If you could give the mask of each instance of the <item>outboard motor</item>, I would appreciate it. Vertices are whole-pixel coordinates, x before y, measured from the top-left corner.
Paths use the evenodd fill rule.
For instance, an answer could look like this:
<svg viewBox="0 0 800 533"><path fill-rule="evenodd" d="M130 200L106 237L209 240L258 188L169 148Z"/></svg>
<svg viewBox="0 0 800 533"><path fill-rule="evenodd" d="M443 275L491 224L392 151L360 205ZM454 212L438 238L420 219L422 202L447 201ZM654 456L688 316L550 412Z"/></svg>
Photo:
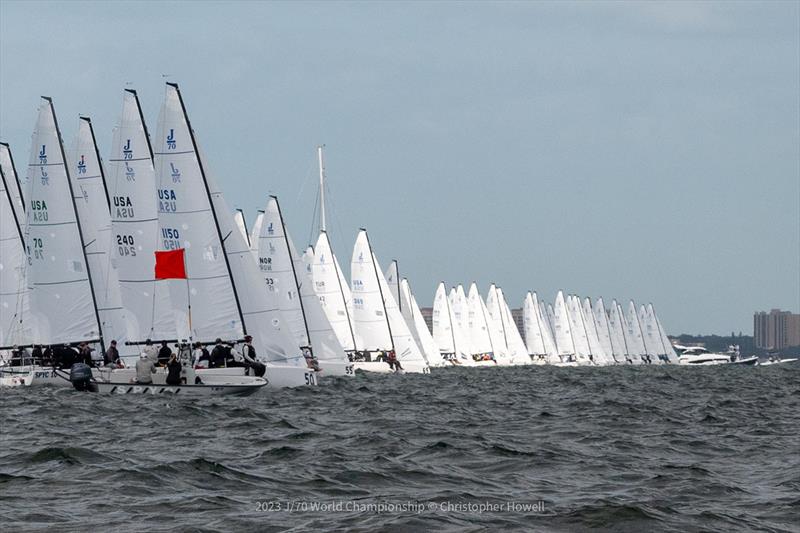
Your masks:
<svg viewBox="0 0 800 533"><path fill-rule="evenodd" d="M93 379L91 367L83 363L74 363L70 370L70 381L76 390L81 391L89 391L96 392L96 388L93 382Z"/></svg>

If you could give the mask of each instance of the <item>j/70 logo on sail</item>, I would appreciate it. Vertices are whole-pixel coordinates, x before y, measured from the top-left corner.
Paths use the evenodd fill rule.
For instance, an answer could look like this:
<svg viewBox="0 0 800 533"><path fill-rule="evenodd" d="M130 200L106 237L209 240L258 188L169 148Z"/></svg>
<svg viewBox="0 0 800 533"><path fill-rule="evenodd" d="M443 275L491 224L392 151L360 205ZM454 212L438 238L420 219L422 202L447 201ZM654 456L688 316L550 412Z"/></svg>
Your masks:
<svg viewBox="0 0 800 533"><path fill-rule="evenodd" d="M45 167L40 167L41 173L41 184L45 186L49 185L49 177L47 171L43 168Z"/></svg>
<svg viewBox="0 0 800 533"><path fill-rule="evenodd" d="M42 147L39 153L39 160L40 164L47 164L46 145L42 145Z"/></svg>
<svg viewBox="0 0 800 533"><path fill-rule="evenodd" d="M79 161L77 165L77 173L80 174L85 174L86 172L86 166L85 159L84 155L81 155Z"/></svg>
<svg viewBox="0 0 800 533"><path fill-rule="evenodd" d="M174 163L170 162L171 171L171 175L173 183L180 183L181 181L181 174L179 170L179 169L174 166Z"/></svg>
<svg viewBox="0 0 800 533"><path fill-rule="evenodd" d="M135 181L135 172L133 168L129 166L128 162L126 160L125 165L125 170L126 180L129 181Z"/></svg>
<svg viewBox="0 0 800 533"><path fill-rule="evenodd" d="M133 156L133 152L131 148L131 143L130 139L126 139L126 143L123 147L123 159L126 160L131 160Z"/></svg>
<svg viewBox="0 0 800 533"><path fill-rule="evenodd" d="M167 137L166 136L167 148L170 149L176 149L177 144L174 135L174 129L171 128Z"/></svg>

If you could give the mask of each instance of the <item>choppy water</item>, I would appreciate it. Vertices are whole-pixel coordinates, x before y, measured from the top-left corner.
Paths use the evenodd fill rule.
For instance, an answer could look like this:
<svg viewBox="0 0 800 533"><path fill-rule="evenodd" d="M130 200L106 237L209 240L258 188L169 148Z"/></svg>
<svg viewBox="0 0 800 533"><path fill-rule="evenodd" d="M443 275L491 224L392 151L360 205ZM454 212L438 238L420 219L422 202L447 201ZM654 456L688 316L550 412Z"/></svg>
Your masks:
<svg viewBox="0 0 800 533"><path fill-rule="evenodd" d="M170 398L101 396L64 389L0 390L0 529L10 531L52 528L59 531L192 529L206 531L339 529L353 531L392 530L581 530L591 528L637 531L758 530L798 531L800 520L800 367L779 366L758 368L545 368L447 369L428 376L360 375L312 389L264 391L251 398L192 400Z"/></svg>

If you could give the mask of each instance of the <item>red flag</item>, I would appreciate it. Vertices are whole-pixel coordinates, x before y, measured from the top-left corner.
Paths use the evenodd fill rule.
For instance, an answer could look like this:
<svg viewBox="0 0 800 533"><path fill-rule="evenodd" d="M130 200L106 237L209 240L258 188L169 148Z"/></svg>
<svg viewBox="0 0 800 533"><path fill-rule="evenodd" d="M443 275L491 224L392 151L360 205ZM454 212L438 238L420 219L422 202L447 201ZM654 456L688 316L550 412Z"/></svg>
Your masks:
<svg viewBox="0 0 800 533"><path fill-rule="evenodd" d="M180 248L172 251L155 251L155 279L187 279L184 257L184 249Z"/></svg>

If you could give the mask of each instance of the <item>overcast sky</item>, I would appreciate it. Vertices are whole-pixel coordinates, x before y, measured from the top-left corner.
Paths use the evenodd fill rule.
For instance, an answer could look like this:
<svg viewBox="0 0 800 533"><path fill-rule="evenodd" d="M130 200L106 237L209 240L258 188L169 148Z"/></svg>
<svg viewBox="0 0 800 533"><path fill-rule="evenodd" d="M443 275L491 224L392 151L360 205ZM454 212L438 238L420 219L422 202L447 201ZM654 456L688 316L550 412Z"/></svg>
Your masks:
<svg viewBox="0 0 800 533"><path fill-rule="evenodd" d="M71 145L80 113L92 116L103 156L107 157L125 86L138 89L152 133L167 80L180 84L192 123L230 203L244 209L250 222L270 193L278 195L294 242L305 245L312 233L316 188L316 144L325 143L331 202L330 230L339 260L348 265L358 227L366 227L381 262L397 257L422 306L431 304L436 283L478 282L483 292L492 280L502 286L512 306L520 306L526 290L537 290L551 302L559 289L587 296L652 301L669 333L752 333L752 311L778 307L800 312L800 11L798 2L465 3L433 2L306 3L0 2L0 140L11 143L18 164L27 160L40 95L52 95L66 142Z"/></svg>

